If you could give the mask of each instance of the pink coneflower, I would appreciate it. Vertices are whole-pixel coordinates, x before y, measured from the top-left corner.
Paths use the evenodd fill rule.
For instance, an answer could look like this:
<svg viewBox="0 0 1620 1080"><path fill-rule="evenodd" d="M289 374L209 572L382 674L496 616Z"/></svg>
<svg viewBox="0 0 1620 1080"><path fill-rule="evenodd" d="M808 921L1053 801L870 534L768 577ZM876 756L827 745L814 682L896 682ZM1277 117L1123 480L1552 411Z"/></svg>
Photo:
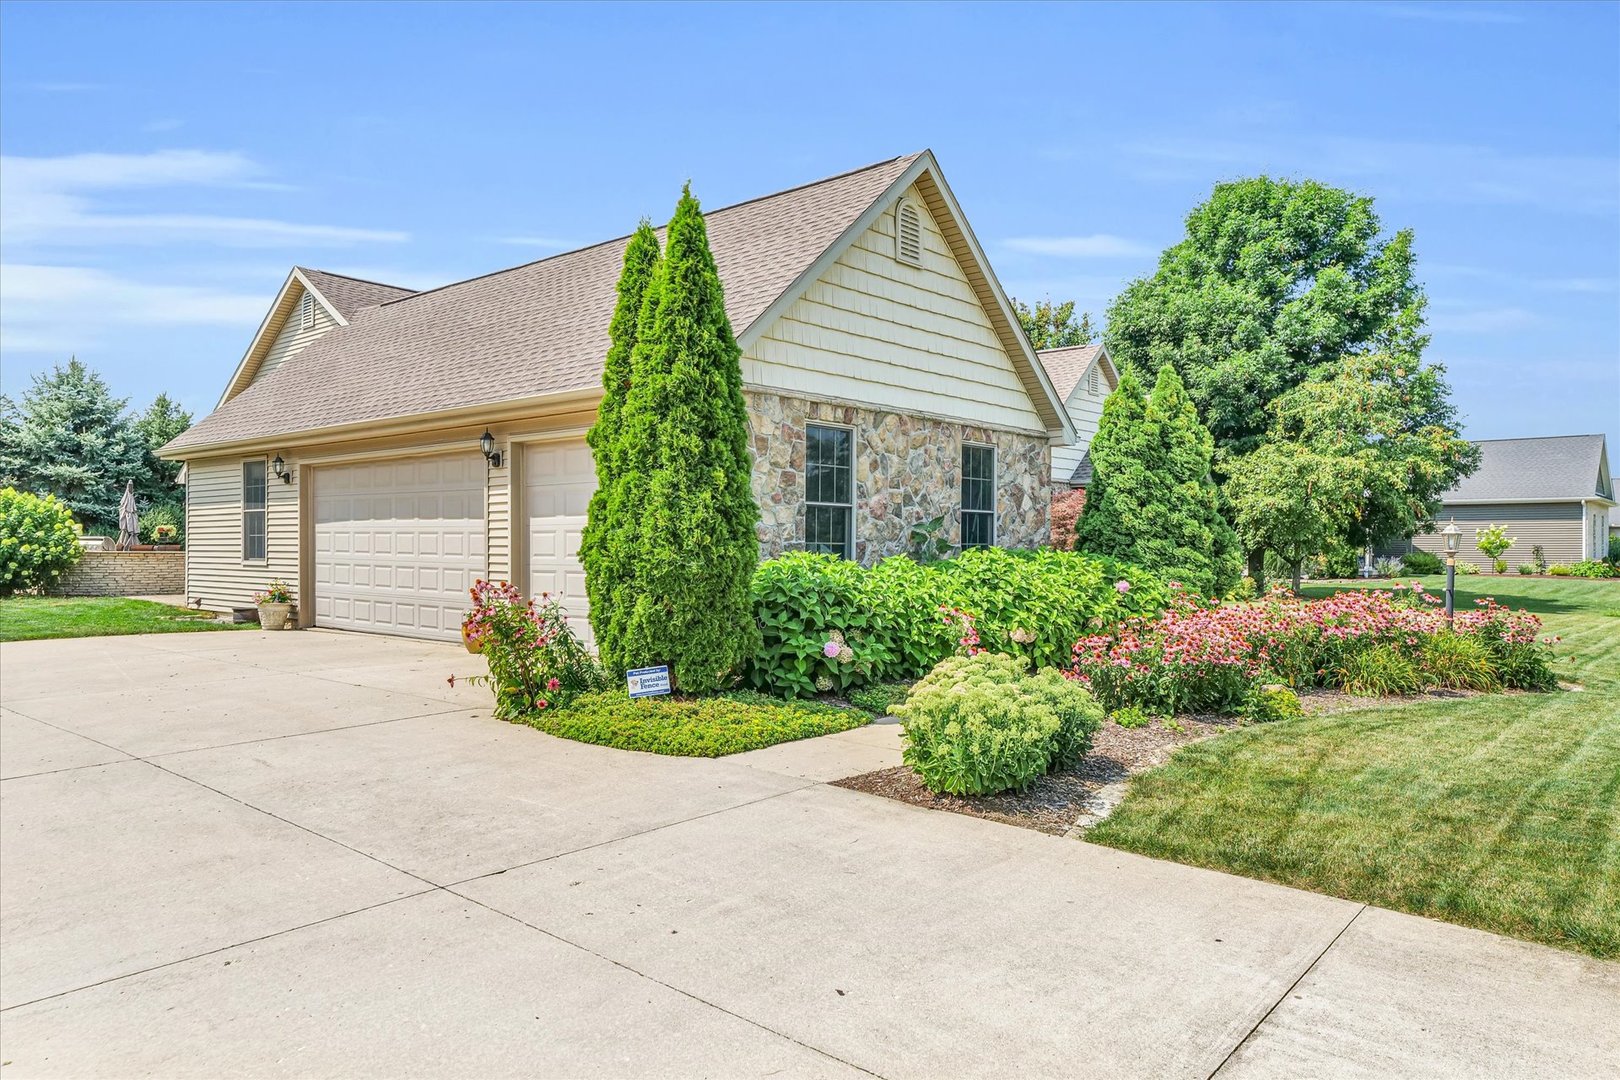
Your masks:
<svg viewBox="0 0 1620 1080"><path fill-rule="evenodd" d="M550 691L556 691L560 686L560 679L553 677L546 682L546 688Z"/></svg>
<svg viewBox="0 0 1620 1080"><path fill-rule="evenodd" d="M1126 593L1130 590L1130 583L1126 580L1116 581L1115 586L1116 591L1122 595Z"/></svg>

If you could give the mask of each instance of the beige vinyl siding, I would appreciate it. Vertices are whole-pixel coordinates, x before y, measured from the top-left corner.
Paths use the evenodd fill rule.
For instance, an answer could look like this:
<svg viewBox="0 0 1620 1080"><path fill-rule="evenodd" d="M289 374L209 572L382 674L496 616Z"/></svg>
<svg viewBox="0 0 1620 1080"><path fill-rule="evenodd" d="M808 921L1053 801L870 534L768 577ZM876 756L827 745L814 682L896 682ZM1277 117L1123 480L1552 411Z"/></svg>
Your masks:
<svg viewBox="0 0 1620 1080"><path fill-rule="evenodd" d="M979 300L915 186L905 195L920 212L923 226L923 267L913 267L895 259L895 213L887 211L779 318L767 328L743 359L743 378L749 386L809 399L844 401L894 411L960 420L986 427L1044 433L1045 428Z"/></svg>
<svg viewBox="0 0 1620 1080"><path fill-rule="evenodd" d="M318 301L314 304L314 317L313 326L307 329L303 328L301 294L280 332L267 351L254 376L254 380L261 378L320 336L338 325L326 307Z"/></svg>
<svg viewBox="0 0 1620 1080"><path fill-rule="evenodd" d="M512 515L511 491L514 481L513 472L521 467L516 460L522 450L515 454L512 444L503 442L499 445L502 453L502 468L488 470L486 489L486 551L489 577L493 580L517 581L512 569L511 521Z"/></svg>
<svg viewBox="0 0 1620 1080"><path fill-rule="evenodd" d="M1088 377L1083 377L1065 405L1077 435L1076 443L1064 446L1054 446L1052 450L1052 475L1055 483L1066 484L1083 457L1098 429L1103 401L1108 391L1107 381L1098 373L1098 391L1095 395L1088 390Z"/></svg>
<svg viewBox="0 0 1620 1080"><path fill-rule="evenodd" d="M1563 503L1493 504L1444 506L1436 518L1436 533L1414 536L1411 546L1444 556L1444 539L1438 532L1454 519L1462 532L1459 542L1459 558L1488 570L1491 560L1478 551L1475 532L1492 524L1501 525L1516 543L1504 556L1511 570L1521 563L1532 563L1534 546L1541 545L1548 563L1573 563L1583 559L1583 508L1580 502Z"/></svg>
<svg viewBox="0 0 1620 1080"><path fill-rule="evenodd" d="M266 560L255 563L243 560L242 489L243 456L187 461L186 592L189 601L209 610L221 611L252 605L252 595L273 580L285 580L297 593L299 573L298 547L299 527L298 489L266 474Z"/></svg>

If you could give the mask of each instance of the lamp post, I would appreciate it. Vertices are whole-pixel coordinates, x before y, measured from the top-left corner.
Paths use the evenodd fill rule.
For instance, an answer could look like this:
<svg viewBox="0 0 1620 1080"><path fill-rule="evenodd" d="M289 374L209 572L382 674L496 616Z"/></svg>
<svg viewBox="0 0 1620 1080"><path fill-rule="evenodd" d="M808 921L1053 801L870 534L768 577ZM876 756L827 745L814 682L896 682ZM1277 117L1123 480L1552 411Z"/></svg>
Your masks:
<svg viewBox="0 0 1620 1080"><path fill-rule="evenodd" d="M1449 628L1454 622L1454 591L1456 556L1461 530L1453 519L1442 532L1446 553L1446 577L1445 610Z"/></svg>

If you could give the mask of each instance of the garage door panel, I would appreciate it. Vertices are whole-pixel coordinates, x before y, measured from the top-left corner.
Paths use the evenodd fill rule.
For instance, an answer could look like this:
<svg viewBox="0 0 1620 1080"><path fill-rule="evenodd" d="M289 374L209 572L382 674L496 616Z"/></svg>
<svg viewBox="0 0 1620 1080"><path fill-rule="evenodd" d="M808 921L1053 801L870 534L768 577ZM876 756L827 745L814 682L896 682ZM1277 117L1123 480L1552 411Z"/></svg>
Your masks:
<svg viewBox="0 0 1620 1080"><path fill-rule="evenodd" d="M590 498L597 484L591 451L582 440L532 445L526 452L524 504L528 514L529 592L535 597L544 592L559 599L573 629L588 643L593 642L588 619L589 608L584 575L578 556Z"/></svg>
<svg viewBox="0 0 1620 1080"><path fill-rule="evenodd" d="M460 455L319 468L315 473L315 617L317 625L437 638L456 638L472 581L486 573L483 517L485 465L481 457Z"/></svg>

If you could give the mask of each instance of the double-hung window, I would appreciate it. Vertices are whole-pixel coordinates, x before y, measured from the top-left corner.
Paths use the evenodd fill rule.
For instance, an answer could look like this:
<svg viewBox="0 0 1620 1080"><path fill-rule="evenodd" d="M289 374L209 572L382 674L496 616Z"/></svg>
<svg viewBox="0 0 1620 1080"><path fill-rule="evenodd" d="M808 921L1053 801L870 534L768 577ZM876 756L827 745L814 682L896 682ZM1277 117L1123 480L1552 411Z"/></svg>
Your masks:
<svg viewBox="0 0 1620 1080"><path fill-rule="evenodd" d="M853 503L852 452L853 432L846 428L809 424L806 429L805 547L808 551L833 554L846 559L853 555Z"/></svg>
<svg viewBox="0 0 1620 1080"><path fill-rule="evenodd" d="M244 561L263 561L267 558L266 529L267 482L266 476L267 466L263 459L244 461L242 467L242 549Z"/></svg>
<svg viewBox="0 0 1620 1080"><path fill-rule="evenodd" d="M995 540L995 452L993 447L973 444L964 444L962 450L961 508L960 513L961 543L962 549L993 546Z"/></svg>

